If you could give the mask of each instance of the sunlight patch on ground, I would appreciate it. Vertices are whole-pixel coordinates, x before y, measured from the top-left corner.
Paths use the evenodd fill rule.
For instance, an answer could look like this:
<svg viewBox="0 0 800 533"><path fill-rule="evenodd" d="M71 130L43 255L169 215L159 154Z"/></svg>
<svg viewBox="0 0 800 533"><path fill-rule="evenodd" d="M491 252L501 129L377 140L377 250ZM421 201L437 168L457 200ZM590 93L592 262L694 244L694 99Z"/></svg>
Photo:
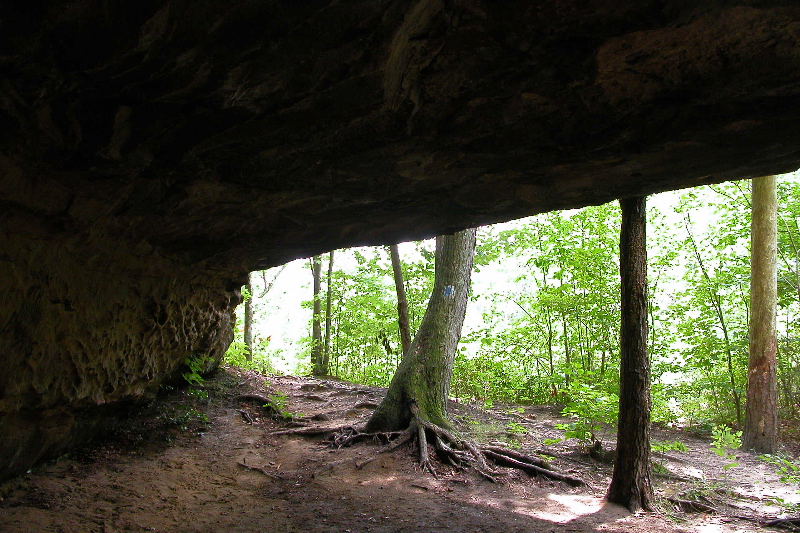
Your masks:
<svg viewBox="0 0 800 533"><path fill-rule="evenodd" d="M376 475L366 479L361 480L357 483L360 485L377 485L383 487L387 487L394 484L398 479L396 475Z"/></svg>
<svg viewBox="0 0 800 533"><path fill-rule="evenodd" d="M532 516L553 522L565 523L573 519L578 516L596 513L602 508L604 503L601 498L586 496L558 494L549 494L548 499L562 505L563 510L534 511L533 513L527 512Z"/></svg>
<svg viewBox="0 0 800 533"><path fill-rule="evenodd" d="M688 466L681 469L683 474L687 476L692 477L698 479L704 479L705 475L703 471L698 468Z"/></svg>
<svg viewBox="0 0 800 533"><path fill-rule="evenodd" d="M708 517L704 523L703 522L695 523L693 526L696 533L719 533L725 531L724 525L715 517Z"/></svg>

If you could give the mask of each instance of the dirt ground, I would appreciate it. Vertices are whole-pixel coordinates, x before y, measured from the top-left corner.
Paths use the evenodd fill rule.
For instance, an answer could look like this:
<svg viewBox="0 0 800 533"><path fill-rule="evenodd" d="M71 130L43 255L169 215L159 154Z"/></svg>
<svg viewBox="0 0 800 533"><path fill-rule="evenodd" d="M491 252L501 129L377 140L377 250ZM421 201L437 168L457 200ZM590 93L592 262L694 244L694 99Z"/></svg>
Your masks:
<svg viewBox="0 0 800 533"><path fill-rule="evenodd" d="M555 424L566 421L555 410L528 407L521 411L499 406L487 412L474 406L453 404L452 411L462 430L483 442L509 443L528 453L548 452L554 469L584 479L589 485L578 488L511 470L495 484L473 473L439 465L437 478L417 468L414 451L407 446L376 456L380 446L369 442L336 450L320 442L323 438L272 434L297 423L271 419L258 402L237 399L241 394L256 393L285 399L285 409L303 422L333 427L363 424L384 391L337 381L286 376L266 378L255 373L226 368L204 384L201 394L178 390L139 410L120 432L74 455L46 464L0 488L0 531L5 532L248 532L553 532L692 532L715 533L764 531L766 520L780 516L781 509L769 503L772 497L798 502L797 488L780 482L774 467L749 454L739 453L736 467L724 470L727 461L711 452L708 439L674 431L655 431L654 440L680 440L689 447L687 452L672 451L653 457L661 466L654 480L661 511L635 514L601 500L610 479L611 465L590 458L571 441L545 446L544 440L562 436ZM607 448L613 448L613 435L603 435Z"/></svg>

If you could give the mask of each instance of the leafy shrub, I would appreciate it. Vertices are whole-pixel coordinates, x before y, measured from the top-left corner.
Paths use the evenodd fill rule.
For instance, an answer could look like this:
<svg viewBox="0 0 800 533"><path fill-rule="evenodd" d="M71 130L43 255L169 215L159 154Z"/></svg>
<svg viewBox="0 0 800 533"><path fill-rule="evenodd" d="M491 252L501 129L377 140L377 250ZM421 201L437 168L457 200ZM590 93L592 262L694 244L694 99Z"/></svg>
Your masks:
<svg viewBox="0 0 800 533"><path fill-rule="evenodd" d="M730 462L737 457L730 452L731 449L737 449L741 447L741 431L732 431L729 427L717 425L712 430L712 442L711 447L714 452ZM739 464L735 462L731 462L723 466L726 469L733 468Z"/></svg>
<svg viewBox="0 0 800 533"><path fill-rule="evenodd" d="M266 375L274 374L275 370L271 362L270 358L265 352L263 343L254 347L254 353L251 361L247 360L248 349L245 343L240 341L234 341L229 347L224 357L224 362L228 365L259 372Z"/></svg>
<svg viewBox="0 0 800 533"><path fill-rule="evenodd" d="M673 450L676 451L684 452L688 451L688 447L684 443L679 440L673 441L651 441L651 450L658 452L664 452Z"/></svg>
<svg viewBox="0 0 800 533"><path fill-rule="evenodd" d="M577 439L583 444L589 445L598 439L597 434L605 430L606 426L614 426L617 420L619 399L617 394L599 390L588 384L581 384L575 387L575 394L563 410L563 414L572 418L572 422L557 424L557 428L564 430L564 439Z"/></svg>

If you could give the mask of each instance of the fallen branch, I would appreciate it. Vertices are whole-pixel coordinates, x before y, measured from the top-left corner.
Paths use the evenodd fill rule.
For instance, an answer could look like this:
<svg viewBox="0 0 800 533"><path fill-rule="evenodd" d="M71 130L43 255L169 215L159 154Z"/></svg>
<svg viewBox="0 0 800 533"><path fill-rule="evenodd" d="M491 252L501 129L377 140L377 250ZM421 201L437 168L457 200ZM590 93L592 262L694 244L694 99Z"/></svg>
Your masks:
<svg viewBox="0 0 800 533"><path fill-rule="evenodd" d="M717 514L718 510L711 506L692 500L685 500L673 498L666 498L669 502L676 506L676 508L684 512L705 512Z"/></svg>
<svg viewBox="0 0 800 533"><path fill-rule="evenodd" d="M483 453L490 459L499 465L511 467L521 470L532 475L541 475L557 481L562 481L574 487L587 485L585 481L579 478L560 473L525 462L516 459L505 454L505 452L501 453L487 449L483 449Z"/></svg>
<svg viewBox="0 0 800 533"><path fill-rule="evenodd" d="M501 453L506 456L511 457L519 461L538 466L552 471L552 468L545 460L526 455L516 451L497 446L486 446L482 449L497 453Z"/></svg>
<svg viewBox="0 0 800 533"><path fill-rule="evenodd" d="M786 518L782 519L776 519L761 523L764 527L775 527L779 528L788 529L791 531L800 531L800 518Z"/></svg>
<svg viewBox="0 0 800 533"><path fill-rule="evenodd" d="M315 436L335 433L342 430L342 428L336 427L330 428L315 426L311 427L304 427L279 430L268 432L271 435L292 435Z"/></svg>
<svg viewBox="0 0 800 533"><path fill-rule="evenodd" d="M272 403L270 399L262 395L253 393L246 394L240 395L235 398L236 401L254 401L266 404Z"/></svg>
<svg viewBox="0 0 800 533"><path fill-rule="evenodd" d="M238 409L237 411L240 413L246 422L252 425L254 422L253 418L251 416L248 412L244 410Z"/></svg>
<svg viewBox="0 0 800 533"><path fill-rule="evenodd" d="M268 477L278 480L284 480L281 476L269 472L263 468L254 466L248 465L242 462L237 462L238 465L243 467L246 469L256 471Z"/></svg>
<svg viewBox="0 0 800 533"><path fill-rule="evenodd" d="M676 508L686 513L718 513L717 509L708 505L692 500L681 500L677 498L667 498L667 501L676 506Z"/></svg>

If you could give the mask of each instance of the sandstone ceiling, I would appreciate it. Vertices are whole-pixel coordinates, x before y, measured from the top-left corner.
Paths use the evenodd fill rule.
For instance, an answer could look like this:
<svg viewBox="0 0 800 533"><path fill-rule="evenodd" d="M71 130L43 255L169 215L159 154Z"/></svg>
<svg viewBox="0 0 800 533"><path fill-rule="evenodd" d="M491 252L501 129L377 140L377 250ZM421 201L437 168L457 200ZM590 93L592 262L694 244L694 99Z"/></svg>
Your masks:
<svg viewBox="0 0 800 533"><path fill-rule="evenodd" d="M91 432L97 407L139 397L175 370L187 354L220 355L229 341L231 317L245 272L338 247L399 241L537 213L712 182L793 171L800 166L800 13L795 1L581 0L223 0L41 1L0 5L0 363L0 450L0 477L17 471Z"/></svg>

